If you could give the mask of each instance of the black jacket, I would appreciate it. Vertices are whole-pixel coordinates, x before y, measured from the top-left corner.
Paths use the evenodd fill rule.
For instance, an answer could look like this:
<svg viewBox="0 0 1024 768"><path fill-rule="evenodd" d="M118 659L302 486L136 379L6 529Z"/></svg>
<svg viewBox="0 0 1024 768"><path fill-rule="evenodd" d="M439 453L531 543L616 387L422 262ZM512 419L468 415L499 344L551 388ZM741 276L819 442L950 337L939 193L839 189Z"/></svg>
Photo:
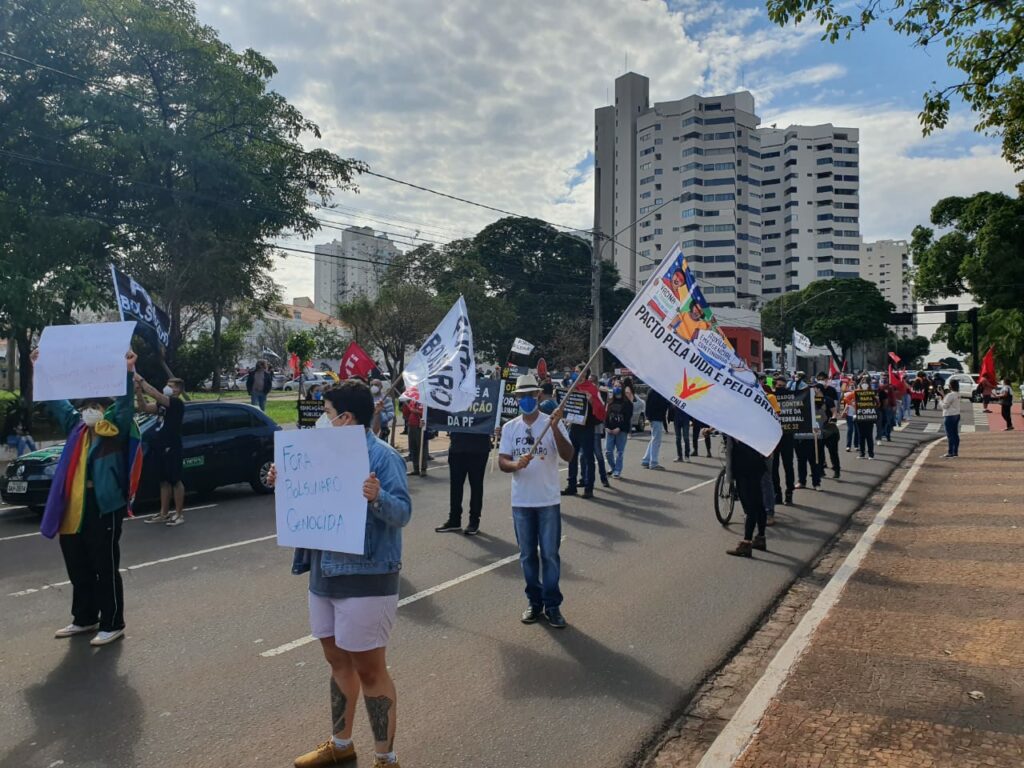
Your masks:
<svg viewBox="0 0 1024 768"><path fill-rule="evenodd" d="M655 390L651 389L645 404L645 415L648 421L665 423L669 404L668 400L662 396Z"/></svg>
<svg viewBox="0 0 1024 768"><path fill-rule="evenodd" d="M628 432L631 428L634 405L624 396L617 399L613 398L608 402L606 418L604 423L607 429L622 429Z"/></svg>
<svg viewBox="0 0 1024 768"><path fill-rule="evenodd" d="M247 393L251 395L253 394L256 378L261 372L255 369L248 374L246 381L246 385ZM262 374L265 378L264 388L262 389L263 394L270 394L273 388L273 375L268 371L262 371Z"/></svg>

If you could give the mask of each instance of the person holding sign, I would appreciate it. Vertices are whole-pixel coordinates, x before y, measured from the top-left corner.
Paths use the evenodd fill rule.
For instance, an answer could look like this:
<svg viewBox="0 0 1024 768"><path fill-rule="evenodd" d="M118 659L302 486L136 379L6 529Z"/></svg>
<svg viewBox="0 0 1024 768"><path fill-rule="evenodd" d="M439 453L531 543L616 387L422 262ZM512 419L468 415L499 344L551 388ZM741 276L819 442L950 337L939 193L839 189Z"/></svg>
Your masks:
<svg viewBox="0 0 1024 768"><path fill-rule="evenodd" d="M562 413L560 407L549 416L539 412L537 398L540 388L532 373L518 376L514 392L522 414L502 427L499 449L499 469L512 475L511 502L515 532L520 549L520 560L526 584L527 607L520 618L524 624L533 624L545 615L550 626L561 629L566 627L567 623L560 609L563 598L559 590L561 526L558 459L571 461L574 451L567 432L561 423Z"/></svg>
<svg viewBox="0 0 1024 768"><path fill-rule="evenodd" d="M130 448L138 433L133 418L132 376L137 355L130 351L127 355L127 375L123 394L116 399L91 397L80 403L77 409L67 400L55 400L48 403L49 414L68 436L54 475L41 526L41 533L49 539L60 533L60 546L72 589L72 624L56 631L55 638L66 638L81 634L96 632L89 644L102 647L123 637L125 628L123 585L119 568L122 525L141 467L129 459ZM39 357L39 349L32 353L33 365Z"/></svg>
<svg viewBox="0 0 1024 768"><path fill-rule="evenodd" d="M854 403L855 417L860 441L859 452L859 458L864 459L866 450L868 460L873 460L875 443L874 436L880 405L877 393L871 387L867 377L861 379L860 384L854 394Z"/></svg>
<svg viewBox="0 0 1024 768"><path fill-rule="evenodd" d="M324 419L316 427L340 427L358 425L365 429L370 471L363 485L363 496L367 503L365 550L362 555L314 550L297 550L293 572L302 572L308 561L309 577L309 610L311 634L320 640L325 657L331 668L331 703L334 729L332 738L295 760L295 768L318 768L356 760L351 736L357 699L362 691L375 742L376 754L373 766L399 766L393 750L396 728L396 690L387 668L386 649L397 611L402 548L402 528L409 522L412 512L404 461L396 451L371 433L375 402L367 384L352 378L325 393ZM271 485L277 484L278 472L274 465L267 478Z"/></svg>

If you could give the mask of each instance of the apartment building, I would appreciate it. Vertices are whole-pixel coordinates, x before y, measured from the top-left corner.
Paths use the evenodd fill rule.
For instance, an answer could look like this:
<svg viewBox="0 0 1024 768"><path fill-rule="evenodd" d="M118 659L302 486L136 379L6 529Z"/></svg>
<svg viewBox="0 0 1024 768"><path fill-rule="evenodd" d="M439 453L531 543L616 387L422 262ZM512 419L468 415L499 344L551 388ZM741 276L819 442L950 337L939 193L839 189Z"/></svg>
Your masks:
<svg viewBox="0 0 1024 768"><path fill-rule="evenodd" d="M861 277L875 284L886 299L894 304L897 313L915 312L909 271L911 266L909 243L904 240L881 240L862 244L860 254ZM910 337L917 334L915 313L915 326L897 326L892 329L902 337Z"/></svg>
<svg viewBox="0 0 1024 768"><path fill-rule="evenodd" d="M390 263L399 253L398 247L385 235L377 234L371 227L351 227L343 231L341 240L335 239L331 242L315 245L314 280L314 303L316 310L332 315L339 304L350 301L361 294L373 298L378 294L380 281Z"/></svg>
<svg viewBox="0 0 1024 768"><path fill-rule="evenodd" d="M695 96L649 105L649 79L633 72L615 80L615 104L595 109L595 227L599 234L601 257L615 261L625 284L639 288L675 242L680 240L707 297L717 306L750 308L776 293L799 289L816 279L859 274L859 190L857 130L830 126L760 129L753 96L747 92L711 97Z"/></svg>

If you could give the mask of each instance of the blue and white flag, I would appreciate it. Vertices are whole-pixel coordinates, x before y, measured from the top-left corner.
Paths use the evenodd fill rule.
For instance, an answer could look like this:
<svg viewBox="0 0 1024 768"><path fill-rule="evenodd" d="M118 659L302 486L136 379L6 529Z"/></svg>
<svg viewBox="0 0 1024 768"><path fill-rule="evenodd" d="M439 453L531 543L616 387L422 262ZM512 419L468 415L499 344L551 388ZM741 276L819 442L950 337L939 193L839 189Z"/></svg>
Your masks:
<svg viewBox="0 0 1024 768"><path fill-rule="evenodd" d="M403 375L407 389L416 388L419 393L419 401L428 411L434 409L455 413L469 409L476 399L477 385L472 332L464 298L460 297L403 371Z"/></svg>

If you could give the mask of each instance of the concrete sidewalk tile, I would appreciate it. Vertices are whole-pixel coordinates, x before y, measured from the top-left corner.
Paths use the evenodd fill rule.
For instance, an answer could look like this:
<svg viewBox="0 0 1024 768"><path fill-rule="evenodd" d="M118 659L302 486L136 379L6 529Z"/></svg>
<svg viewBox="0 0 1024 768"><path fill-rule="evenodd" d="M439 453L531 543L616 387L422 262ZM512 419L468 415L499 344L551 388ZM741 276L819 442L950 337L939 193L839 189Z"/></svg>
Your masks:
<svg viewBox="0 0 1024 768"><path fill-rule="evenodd" d="M1013 433L977 433L963 437L960 460L954 465L932 453L831 613L823 620L785 685L768 708L751 743L736 765L745 768L916 766L938 768L1024 767L1024 542L1024 475L1020 471L1024 440Z"/></svg>

